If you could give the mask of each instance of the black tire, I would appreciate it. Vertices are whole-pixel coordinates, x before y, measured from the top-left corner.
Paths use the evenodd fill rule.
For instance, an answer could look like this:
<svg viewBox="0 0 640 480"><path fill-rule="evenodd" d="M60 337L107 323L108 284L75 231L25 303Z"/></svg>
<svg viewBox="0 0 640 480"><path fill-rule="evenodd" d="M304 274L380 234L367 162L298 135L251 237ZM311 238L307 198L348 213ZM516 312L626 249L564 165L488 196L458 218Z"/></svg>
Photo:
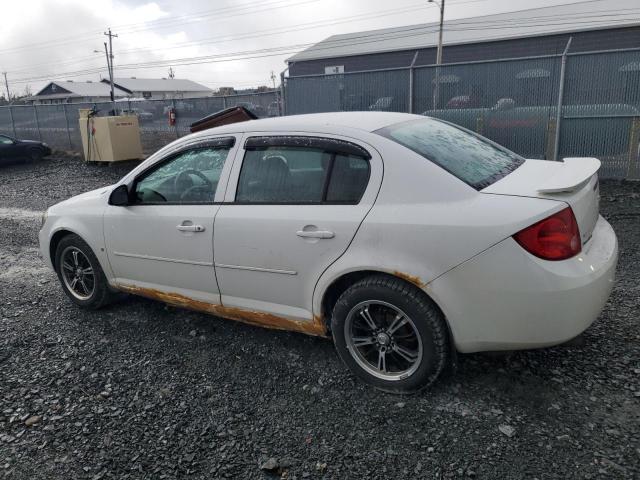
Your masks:
<svg viewBox="0 0 640 480"><path fill-rule="evenodd" d="M44 156L43 152L41 149L37 148L32 148L29 152L29 157L30 161L34 162L38 162L42 160Z"/></svg>
<svg viewBox="0 0 640 480"><path fill-rule="evenodd" d="M63 290L70 300L80 307L93 310L98 309L109 303L114 299L115 295L110 289L106 278L98 260L88 244L81 238L74 234L70 234L61 239L56 249L54 266ZM79 250L89 264L93 272L93 288L86 298L81 298L70 290L70 286L65 281L63 269L65 268L62 259L63 254L73 250Z"/></svg>
<svg viewBox="0 0 640 480"><path fill-rule="evenodd" d="M385 275L374 275L360 280L347 289L339 298L333 309L331 324L335 347L341 359L351 370L354 374L367 383L383 391L402 394L414 393L432 384L438 377L448 364L450 358L448 332L443 314L429 297L416 287L400 279ZM409 334L399 336L420 345L421 353L410 369L403 373L401 368L398 378L392 379L379 378L362 366L366 356L361 356L354 352L359 350L353 342L348 343L345 330L361 327L351 327L356 318L363 313L357 309L369 302L380 303L369 307L378 309L379 315L384 315L384 309L392 308L402 312L408 320L402 328L409 329ZM360 348L368 349L368 356L379 354L382 348L389 353L392 362L403 360L397 356L395 343L390 343L390 347L385 346L387 340L393 342L401 340L383 337L384 344L377 343ZM385 324L384 316L378 318L375 323ZM392 327L388 323L386 332L390 332ZM372 338L378 339L375 333ZM349 326L345 329L347 321Z"/></svg>

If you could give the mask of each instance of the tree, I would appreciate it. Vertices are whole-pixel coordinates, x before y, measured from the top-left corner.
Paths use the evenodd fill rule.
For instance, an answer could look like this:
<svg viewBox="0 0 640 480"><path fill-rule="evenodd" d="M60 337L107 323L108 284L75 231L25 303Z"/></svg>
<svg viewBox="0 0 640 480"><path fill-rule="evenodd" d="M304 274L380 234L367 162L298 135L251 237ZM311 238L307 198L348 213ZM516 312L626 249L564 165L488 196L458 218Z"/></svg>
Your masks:
<svg viewBox="0 0 640 480"><path fill-rule="evenodd" d="M220 87L218 91L218 95L232 95L236 93L234 88L232 87Z"/></svg>

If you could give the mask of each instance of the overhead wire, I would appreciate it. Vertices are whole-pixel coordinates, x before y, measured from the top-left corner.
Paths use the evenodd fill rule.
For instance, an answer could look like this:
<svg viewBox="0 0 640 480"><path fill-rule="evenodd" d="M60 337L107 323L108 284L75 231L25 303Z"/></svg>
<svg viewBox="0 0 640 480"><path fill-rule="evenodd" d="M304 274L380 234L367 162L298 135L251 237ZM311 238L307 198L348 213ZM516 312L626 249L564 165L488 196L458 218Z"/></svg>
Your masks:
<svg viewBox="0 0 640 480"><path fill-rule="evenodd" d="M222 53L214 55L176 58L165 60L158 60L153 62L121 64L117 68L127 70L133 69L156 68L171 65L191 65L205 63L215 63L285 55L314 44L310 43L289 45L264 49ZM344 47L341 43L352 45L423 35L427 33L433 33L434 29L425 29L424 25L394 29L390 32L375 31L354 36L348 35L333 40L329 39L317 44L313 51L326 50ZM531 27L551 24L547 22L541 24L529 23L528 20L550 18L562 19L562 16L555 15L553 16L540 16L526 18L527 22L508 25L502 25L500 20L489 22L467 21L473 19L459 19L450 21L446 24L445 31L482 30L497 26L501 28L516 28ZM602 11L589 11L582 15L572 15L573 21L569 22L550 23L555 26L605 23L609 24L616 20L607 19L578 22L574 20L607 16L619 16L619 14L606 14ZM65 76L81 75L102 72L104 68L96 67L91 69L86 69L52 75L50 74L41 76L15 79L12 83L24 83L49 78ZM353 39L375 37L373 40L353 43ZM417 30L422 30L418 33L407 35L393 35ZM623 9L629 11L635 11L640 9L636 8ZM465 26L461 29L451 28L457 26ZM593 0L589 2L580 3L593 3L600 0ZM622 23L627 19L621 19ZM474 28L475 25L482 28Z"/></svg>
<svg viewBox="0 0 640 480"><path fill-rule="evenodd" d="M355 18L370 19L395 13L387 10L356 16L348 17L342 20L336 19L317 22L308 22L304 24L295 25L288 29L279 31L272 29L232 36L219 36L191 42L185 42L163 48L164 51L173 49L204 45L208 43L219 43L275 35L314 28L319 28L331 24L346 23ZM460 29L451 29L452 26L468 25L467 30L478 30L501 26L505 28L514 28L534 26L540 26L528 22L534 20L543 20L549 18L561 20L569 15L553 15L545 16L527 17L527 23L513 23L513 19L497 20L484 23L476 21L468 22L469 19L455 19L446 23L445 31L457 31ZM575 22L576 19L597 18L619 16L625 12L640 12L640 8L621 9L616 14L608 14L603 11L584 12L588 15L571 15L572 24L582 24L586 22ZM118 51L119 56L125 56L131 53L150 51L155 49L146 47ZM98 58L94 56L79 59L61 63L57 62L56 65L72 65L86 59ZM397 11L397 14L403 13L424 8L422 4L417 6ZM594 20L594 23L610 23L610 20ZM19 69L12 72L26 71L30 69ZM551 25L563 25L566 23L562 22ZM502 25L506 22L512 25ZM544 25L550 25L547 21ZM477 28L478 24L482 28ZM420 26L416 28L424 28ZM380 35L384 35L383 31Z"/></svg>
<svg viewBox="0 0 640 480"><path fill-rule="evenodd" d="M434 33L436 29L424 30L424 26L418 26L401 30L402 35L391 35L398 32L385 33L385 38L381 38L380 32L342 38L331 41L326 41L319 44L308 43L304 44L288 45L263 49L190 57L175 58L142 63L140 62L118 65L119 70L141 69L183 65L192 65L236 61L285 55L296 53L299 49L315 45L314 52L337 49L346 45L350 46L377 42L381 40L391 40L418 36L428 33ZM23 83L50 78L54 79L63 76L85 75L105 71L99 67L94 69L87 69L53 75L46 75L39 77L22 78L16 79L12 83ZM538 26L541 24L523 24L521 25L514 25L508 28L521 28L525 26ZM405 31L422 30L419 34L413 34L404 35ZM475 30L471 26L463 29L448 29L448 31ZM375 37L369 40L358 42L352 41L361 38L367 38ZM568 24L573 26L577 22L572 22ZM593 22L583 22L591 24Z"/></svg>

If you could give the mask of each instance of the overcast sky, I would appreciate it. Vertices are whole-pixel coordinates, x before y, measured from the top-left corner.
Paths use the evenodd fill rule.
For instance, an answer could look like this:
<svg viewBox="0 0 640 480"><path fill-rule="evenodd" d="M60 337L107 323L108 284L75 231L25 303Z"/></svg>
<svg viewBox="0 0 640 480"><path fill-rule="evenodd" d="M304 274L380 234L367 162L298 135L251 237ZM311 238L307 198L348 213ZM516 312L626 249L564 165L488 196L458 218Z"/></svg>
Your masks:
<svg viewBox="0 0 640 480"><path fill-rule="evenodd" d="M0 72L6 70L12 94L24 93L27 84L34 93L52 79L97 80L107 75L102 32L109 27L120 36L114 40L115 77L159 78L168 76L168 65L140 68L138 64L162 61L172 64L177 78L187 78L216 89L222 86L241 88L271 84L270 72L278 74L286 67L285 59L310 44L335 34L438 21L438 7L423 0L238 0L11 0L2 2L3 25L0 31ZM446 0L446 19L476 16L558 4L574 3L576 0ZM217 56L195 65L179 65L177 59ZM228 60L238 53L250 58ZM273 52L275 47L286 47L286 51Z"/></svg>

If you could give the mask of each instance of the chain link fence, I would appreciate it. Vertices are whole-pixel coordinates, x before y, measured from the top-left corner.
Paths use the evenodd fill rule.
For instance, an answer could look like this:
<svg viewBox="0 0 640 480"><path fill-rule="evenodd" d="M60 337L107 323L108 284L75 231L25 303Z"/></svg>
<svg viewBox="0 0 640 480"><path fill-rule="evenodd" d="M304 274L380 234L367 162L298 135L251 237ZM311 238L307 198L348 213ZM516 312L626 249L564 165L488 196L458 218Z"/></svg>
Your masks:
<svg viewBox="0 0 640 480"><path fill-rule="evenodd" d="M562 83L562 55L415 67L331 75L317 75L287 78L285 93L286 114L293 114L331 111L385 111L408 112L432 116L452 122L479 133L528 158L553 159L557 148L559 159L574 156L596 156L604 163L599 175L604 178L640 178L640 49L591 53L567 54L565 72ZM557 120L560 83L564 84L559 128ZM557 127L560 134L556 145Z"/></svg>
<svg viewBox="0 0 640 480"><path fill-rule="evenodd" d="M172 100L117 101L117 111L136 114L140 121L143 151L150 153L188 132L191 123L211 113L237 105L245 106L259 117L308 113L336 111L392 111L424 114L452 122L479 133L528 158L551 159L575 156L594 156L604 162L600 174L603 178L640 178L640 49L566 55L563 77L563 55L402 68L331 75L316 75L285 78L284 103L278 91L255 94ZM55 148L81 151L78 109L92 107L94 103L0 107L0 132L22 138L43 140ZM111 102L95 104L102 114L108 114L113 108ZM177 120L175 126L169 126L168 111L175 107Z"/></svg>
<svg viewBox="0 0 640 480"><path fill-rule="evenodd" d="M188 134L191 123L211 113L235 106L245 106L260 118L280 115L279 91L252 94L169 100L148 100L142 101L120 100L115 102L117 114L132 114L138 116L143 149L146 154L151 153L181 136ZM115 107L111 101L101 103L73 103L61 104L0 107L0 132L9 135L23 139L41 140L49 144L52 148L64 150L81 151L82 147L79 120L79 110L96 107L99 111L99 115L110 115ZM169 111L172 107L176 113L176 125L169 125Z"/></svg>

